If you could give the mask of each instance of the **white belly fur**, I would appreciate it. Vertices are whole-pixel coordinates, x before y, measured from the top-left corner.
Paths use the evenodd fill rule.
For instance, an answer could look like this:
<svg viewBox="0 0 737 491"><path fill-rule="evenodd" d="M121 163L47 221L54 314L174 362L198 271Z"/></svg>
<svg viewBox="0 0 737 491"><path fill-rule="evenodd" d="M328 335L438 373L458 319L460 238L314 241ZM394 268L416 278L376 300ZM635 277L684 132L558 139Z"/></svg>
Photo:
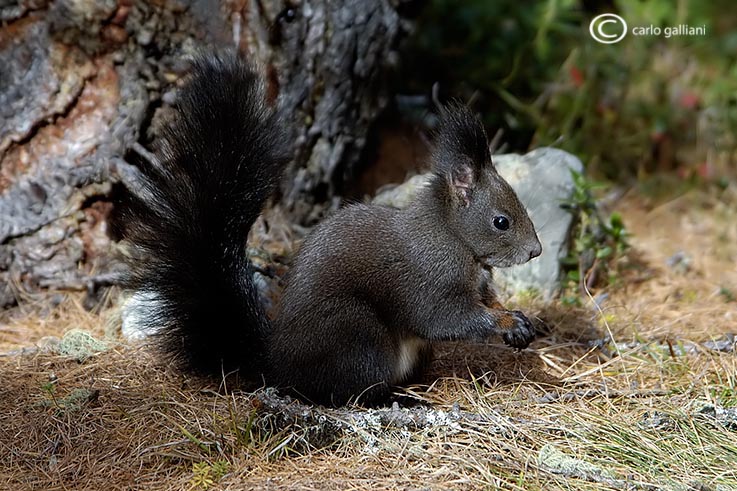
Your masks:
<svg viewBox="0 0 737 491"><path fill-rule="evenodd" d="M122 333L125 338L129 340L139 340L144 339L156 333L158 329L150 327L150 319L156 317L162 308L160 295L153 291L142 291L140 290L135 292L123 302L120 313L122 321Z"/></svg>
<svg viewBox="0 0 737 491"><path fill-rule="evenodd" d="M428 342L423 339L414 337L404 339L400 342L394 369L393 383L399 383L405 380L412 372L419 361L419 357L422 350L426 347Z"/></svg>

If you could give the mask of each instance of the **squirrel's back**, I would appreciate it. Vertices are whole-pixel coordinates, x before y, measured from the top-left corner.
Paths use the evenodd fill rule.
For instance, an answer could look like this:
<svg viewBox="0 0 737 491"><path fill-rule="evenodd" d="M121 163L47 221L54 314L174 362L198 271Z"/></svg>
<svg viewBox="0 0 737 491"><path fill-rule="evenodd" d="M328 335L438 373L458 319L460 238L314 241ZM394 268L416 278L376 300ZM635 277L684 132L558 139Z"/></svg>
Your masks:
<svg viewBox="0 0 737 491"><path fill-rule="evenodd" d="M185 367L201 373L216 374L238 369L249 374L260 373L264 334L268 321L253 283L251 267L246 255L246 240L249 229L280 179L290 155L284 126L276 111L266 103L261 79L251 66L234 53L217 53L195 60L189 79L179 91L173 117L163 130L154 152L155 162L138 161L142 176L139 189L127 196L123 204L124 234L132 246L129 284L136 292L132 315L141 328L156 333L165 352Z"/></svg>

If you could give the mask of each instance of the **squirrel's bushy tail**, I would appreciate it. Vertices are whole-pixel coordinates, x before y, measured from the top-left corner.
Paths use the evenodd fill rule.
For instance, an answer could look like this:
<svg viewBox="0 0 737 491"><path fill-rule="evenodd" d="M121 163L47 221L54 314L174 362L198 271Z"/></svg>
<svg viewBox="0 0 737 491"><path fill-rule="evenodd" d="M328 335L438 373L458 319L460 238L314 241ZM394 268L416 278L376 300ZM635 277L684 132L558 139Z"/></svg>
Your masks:
<svg viewBox="0 0 737 491"><path fill-rule="evenodd" d="M128 194L122 208L123 233L132 245L130 286L136 291L131 313L139 327L156 334L165 352L186 368L205 374L217 374L238 369L245 375L252 375L261 369L264 333L269 324L252 279L251 266L247 258L246 241L249 230L278 181L289 158L288 139L278 113L267 105L261 79L251 66L233 53L216 53L196 60L189 79L179 92L174 114L155 149L156 163L141 163L142 181L138 190Z"/></svg>

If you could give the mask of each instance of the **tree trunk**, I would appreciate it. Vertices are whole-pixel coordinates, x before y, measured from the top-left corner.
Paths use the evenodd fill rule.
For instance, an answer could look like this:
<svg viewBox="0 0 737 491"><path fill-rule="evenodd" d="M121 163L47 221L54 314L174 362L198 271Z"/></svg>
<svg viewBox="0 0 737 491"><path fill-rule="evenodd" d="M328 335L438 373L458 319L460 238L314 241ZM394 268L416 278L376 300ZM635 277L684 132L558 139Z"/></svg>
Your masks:
<svg viewBox="0 0 737 491"><path fill-rule="evenodd" d="M361 160L369 128L387 102L384 74L396 60L394 49L405 25L396 10L400 0L258 0L155 0L0 0L0 307L13 304L22 292L32 292L44 287L90 289L116 280L109 225L115 181L130 179L134 170L125 160L126 152L140 144L146 145L156 138L157 123L172 101L176 82L187 70L186 60L203 45L236 46L264 66L272 96L280 93L296 125L296 156L282 191L282 200L296 221L309 223L335 204L343 186Z"/></svg>

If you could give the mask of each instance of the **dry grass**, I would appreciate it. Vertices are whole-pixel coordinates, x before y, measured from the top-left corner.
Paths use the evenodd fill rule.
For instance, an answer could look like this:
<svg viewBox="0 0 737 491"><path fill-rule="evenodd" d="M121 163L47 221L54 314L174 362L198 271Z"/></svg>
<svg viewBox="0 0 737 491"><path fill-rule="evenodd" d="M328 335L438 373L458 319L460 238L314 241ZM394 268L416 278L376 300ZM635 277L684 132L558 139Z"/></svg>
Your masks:
<svg viewBox="0 0 737 491"><path fill-rule="evenodd" d="M428 405L438 421L416 426L358 424L350 415L370 418L376 412L358 408L343 410L312 409L315 420L341 428L317 439L315 428L298 418L285 424L257 395L235 392L170 371L145 348L122 344L107 327L114 309L99 315L86 312L73 296L49 311L35 309L0 324L0 353L37 344L45 336L58 336L73 328L85 329L110 343L109 350L80 362L44 349L0 357L0 488L5 489L350 489L737 489L737 415L725 408L737 408L737 357L734 350L721 352L703 345L737 331L737 305L728 294L737 291L737 196L695 193L655 206L631 195L618 206L634 234L633 243L646 268L635 271L596 308L592 302L580 309L527 306L550 324L551 332L518 354L493 341L483 345L451 344L441 347L425 385L409 388L408 392ZM679 250L692 258L690 268L671 268L665 261Z"/></svg>

